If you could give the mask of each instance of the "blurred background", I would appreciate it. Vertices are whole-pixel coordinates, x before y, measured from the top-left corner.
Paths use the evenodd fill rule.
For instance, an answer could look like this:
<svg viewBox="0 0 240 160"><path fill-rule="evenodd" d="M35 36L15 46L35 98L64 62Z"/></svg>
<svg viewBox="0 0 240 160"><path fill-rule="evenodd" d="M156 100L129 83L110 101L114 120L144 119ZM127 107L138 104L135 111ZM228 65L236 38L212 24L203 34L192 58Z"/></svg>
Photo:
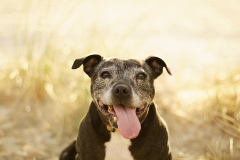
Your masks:
<svg viewBox="0 0 240 160"><path fill-rule="evenodd" d="M171 149L175 160L221 160L240 159L240 23L239 19L240 11L240 0L222 1L205 0L170 0L166 1L154 0L103 0L99 1L95 0L17 0L0 0L0 160L57 160L62 149L76 137L80 120L87 110L91 99L89 91L90 78L83 73L82 69L71 71L71 65L75 59L91 53L98 53L105 57L113 56L124 58L136 58L143 59L150 55L158 56L164 60L172 71L173 76L169 76L166 72L155 81L156 91L155 101L158 105L159 112L166 121L169 128Z"/></svg>

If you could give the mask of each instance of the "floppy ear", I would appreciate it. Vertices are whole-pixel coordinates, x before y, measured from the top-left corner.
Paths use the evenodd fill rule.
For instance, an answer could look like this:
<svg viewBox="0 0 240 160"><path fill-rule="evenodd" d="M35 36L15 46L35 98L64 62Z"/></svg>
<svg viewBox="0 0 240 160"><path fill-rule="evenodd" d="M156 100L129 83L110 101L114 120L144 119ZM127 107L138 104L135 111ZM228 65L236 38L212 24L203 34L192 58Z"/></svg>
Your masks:
<svg viewBox="0 0 240 160"><path fill-rule="evenodd" d="M100 63L101 60L102 62L103 57L97 54L93 54L86 56L82 58L76 59L73 64L72 67L72 69L76 69L80 67L82 64L84 68L83 69L86 74L90 77L91 75L91 73L96 66Z"/></svg>
<svg viewBox="0 0 240 160"><path fill-rule="evenodd" d="M145 63L152 69L153 73L153 75L154 79L161 75L163 71L163 67L165 67L169 75L172 75L170 70L167 66L165 62L161 59L157 57L151 56L145 59Z"/></svg>

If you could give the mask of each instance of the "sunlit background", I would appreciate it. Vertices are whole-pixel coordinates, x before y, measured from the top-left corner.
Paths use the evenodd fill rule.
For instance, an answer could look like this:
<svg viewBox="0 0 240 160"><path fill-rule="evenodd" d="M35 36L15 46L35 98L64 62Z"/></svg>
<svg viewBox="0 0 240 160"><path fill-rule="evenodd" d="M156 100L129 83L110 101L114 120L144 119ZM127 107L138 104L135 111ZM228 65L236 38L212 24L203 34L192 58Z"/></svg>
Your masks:
<svg viewBox="0 0 240 160"><path fill-rule="evenodd" d="M214 1L208 0L170 0L166 1L154 0L103 0L99 1L95 0L24 0L0 0L0 159L33 160L57 160L62 149L76 137L80 120L87 110L91 99L89 91L90 79L83 73L82 69L71 71L71 65L75 59L90 53L98 53L105 57L114 56L124 58L134 58L143 59L150 55L154 55L164 59L174 75L170 77L166 72L155 81L156 89L155 101L158 105L159 114L167 121L170 134L170 143L174 160L219 160L240 159L240 19L240 0L227 1L223 0Z"/></svg>

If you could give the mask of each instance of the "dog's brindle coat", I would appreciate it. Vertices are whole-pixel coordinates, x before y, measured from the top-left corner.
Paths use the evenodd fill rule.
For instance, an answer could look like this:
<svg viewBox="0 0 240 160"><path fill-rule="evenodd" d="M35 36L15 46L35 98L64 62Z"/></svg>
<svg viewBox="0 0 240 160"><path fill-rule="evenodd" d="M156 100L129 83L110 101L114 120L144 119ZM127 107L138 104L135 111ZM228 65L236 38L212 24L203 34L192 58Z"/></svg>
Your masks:
<svg viewBox="0 0 240 160"><path fill-rule="evenodd" d="M155 94L154 85L154 80L163 73L163 66L171 76L171 73L164 61L160 58L151 56L142 61L139 61L134 59L124 60L116 58L103 59L99 54L93 54L76 60L75 61L71 69L75 69L83 65L84 71L91 79L91 93L93 101L92 101L88 112L81 122L77 139L64 150L60 156L60 160L98 160L111 159L115 160L120 159L151 160L171 160L171 155L168 144L168 135L166 125L163 119L158 114L154 103L152 102Z"/></svg>

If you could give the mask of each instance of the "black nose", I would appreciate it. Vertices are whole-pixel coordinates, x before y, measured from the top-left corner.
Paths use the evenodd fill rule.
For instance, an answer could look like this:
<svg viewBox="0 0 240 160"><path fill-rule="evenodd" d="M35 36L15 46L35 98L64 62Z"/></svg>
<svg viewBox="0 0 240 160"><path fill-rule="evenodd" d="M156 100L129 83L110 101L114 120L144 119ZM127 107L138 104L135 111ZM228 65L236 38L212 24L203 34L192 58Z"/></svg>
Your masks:
<svg viewBox="0 0 240 160"><path fill-rule="evenodd" d="M119 98L126 97L130 95L131 91L129 86L124 84L118 84L114 86L112 91L114 96L119 97Z"/></svg>

